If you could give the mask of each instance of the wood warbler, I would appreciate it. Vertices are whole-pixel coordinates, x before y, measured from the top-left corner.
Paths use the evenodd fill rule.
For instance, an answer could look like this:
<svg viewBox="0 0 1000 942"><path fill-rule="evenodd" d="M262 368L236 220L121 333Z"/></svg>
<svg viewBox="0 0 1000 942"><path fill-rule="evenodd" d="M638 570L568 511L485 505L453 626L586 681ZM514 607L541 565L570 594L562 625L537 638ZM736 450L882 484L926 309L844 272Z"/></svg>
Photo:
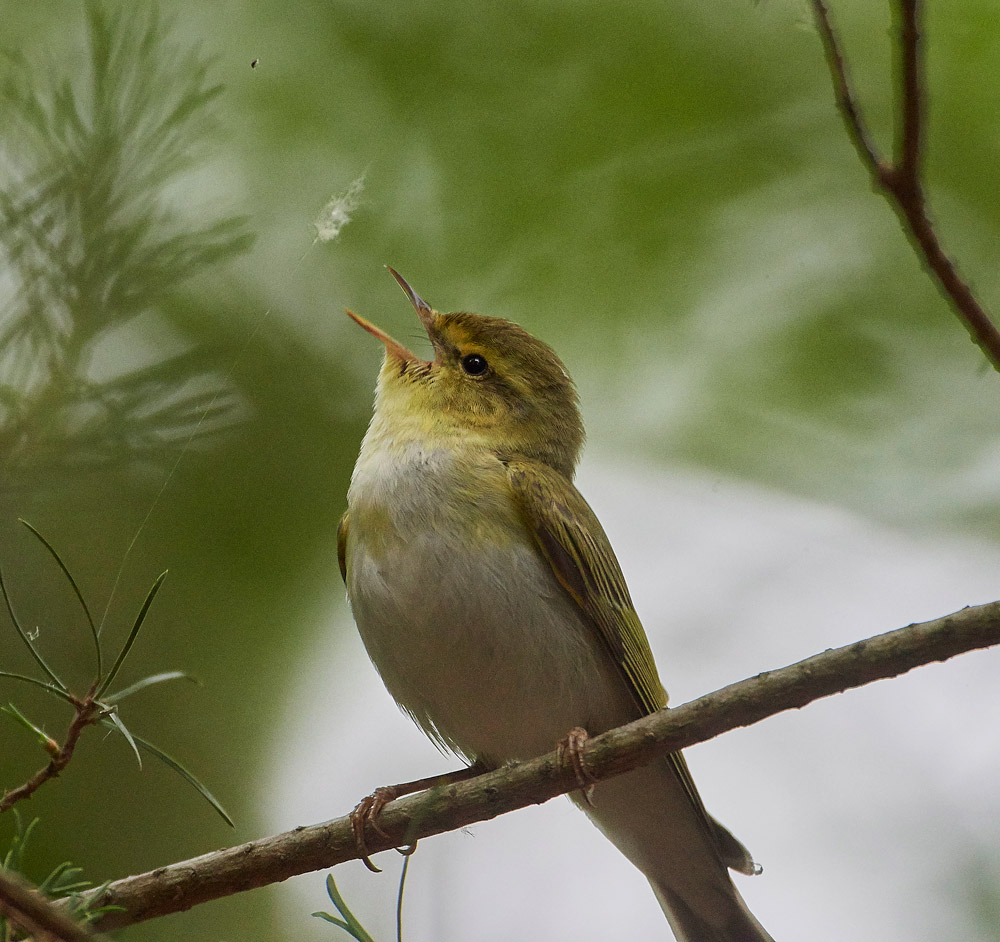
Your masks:
<svg viewBox="0 0 1000 942"><path fill-rule="evenodd" d="M510 321L468 313L441 314L429 307L393 269L433 344L434 360L425 362L362 317L347 313L385 345L372 419L360 449L338 535L340 563L351 607L366 649L394 699L432 739L485 769L547 753L575 728L597 734L665 707L667 699L618 562L598 519L571 482L584 436L574 383L553 349ZM772 942L734 887L726 868L749 874L759 871L747 850L707 813L679 752L571 796L615 846L647 877L679 942Z"/></svg>

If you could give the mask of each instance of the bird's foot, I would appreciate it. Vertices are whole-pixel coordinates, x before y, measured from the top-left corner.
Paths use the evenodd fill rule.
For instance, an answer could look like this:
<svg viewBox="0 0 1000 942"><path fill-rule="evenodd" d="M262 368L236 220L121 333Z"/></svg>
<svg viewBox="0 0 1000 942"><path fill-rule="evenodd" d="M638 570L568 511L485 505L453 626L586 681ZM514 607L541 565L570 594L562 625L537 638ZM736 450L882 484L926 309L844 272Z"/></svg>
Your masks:
<svg viewBox="0 0 1000 942"><path fill-rule="evenodd" d="M381 872L380 868L374 865L370 858L370 854L365 837L365 825L369 824L382 838L388 838L384 831L378 826L377 819L386 804L400 796L397 786L383 786L375 789L373 793L361 800L350 813L350 819L357 849L361 855L361 859L367 868L373 872Z"/></svg>
<svg viewBox="0 0 1000 942"><path fill-rule="evenodd" d="M389 840L390 836L378 825L377 820L385 806L395 799L437 786L450 784L471 778L484 772L486 768L474 763L473 765L456 771L390 786L381 786L355 806L349 815L357 849L366 867L373 872L381 872L379 868L372 863L365 835L365 828L368 824L382 839ZM408 856L415 849L416 841L405 849L396 848Z"/></svg>
<svg viewBox="0 0 1000 942"><path fill-rule="evenodd" d="M587 731L581 727L573 727L564 739L557 744L557 753L560 765L572 767L584 799L589 806L593 804L591 798L596 780L587 768L583 751L584 745L589 738Z"/></svg>

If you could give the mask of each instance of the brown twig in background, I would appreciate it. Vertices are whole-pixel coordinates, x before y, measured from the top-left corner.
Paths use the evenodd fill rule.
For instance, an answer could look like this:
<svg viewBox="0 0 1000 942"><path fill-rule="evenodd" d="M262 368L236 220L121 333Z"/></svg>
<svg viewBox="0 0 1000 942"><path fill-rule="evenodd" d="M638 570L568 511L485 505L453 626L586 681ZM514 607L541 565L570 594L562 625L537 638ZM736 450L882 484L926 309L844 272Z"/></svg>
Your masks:
<svg viewBox="0 0 1000 942"><path fill-rule="evenodd" d="M894 158L890 163L879 152L864 121L851 84L841 44L831 20L826 0L811 0L834 86L837 104L854 147L872 175L876 187L889 201L919 255L974 340L996 369L1000 372L1000 332L942 247L927 212L921 172L923 149L924 80L920 19L920 0L897 0L899 75L897 93L897 121Z"/></svg>
<svg viewBox="0 0 1000 942"><path fill-rule="evenodd" d="M913 189L913 198L923 200L920 183L923 137L923 51L918 21L919 13L918 0L899 0L899 14L900 24L899 35L901 120L897 136L895 161L901 183Z"/></svg>
<svg viewBox="0 0 1000 942"><path fill-rule="evenodd" d="M1000 643L1000 602L992 602L921 624L916 624L819 654L798 663L739 682L676 708L662 711L587 741L582 754L589 775L597 780L625 772L662 755L825 697L965 652ZM119 906L123 909L96 918L93 926L108 930L190 908L195 905L361 857L347 816L322 824L297 829L123 879L85 897L90 906ZM463 827L578 789L577 772L554 753L387 804L378 821L381 834L370 827L367 842L372 853L414 843L418 839Z"/></svg>
<svg viewBox="0 0 1000 942"><path fill-rule="evenodd" d="M34 942L95 942L99 938L69 916L62 907L55 904L20 877L0 867L0 914L28 934Z"/></svg>
<svg viewBox="0 0 1000 942"><path fill-rule="evenodd" d="M105 711L93 698L93 690L82 699L72 699L75 711L62 746L50 738L45 746L51 754L51 760L23 784L4 793L0 798L0 813L7 811L16 803L31 796L43 783L59 775L71 760L80 737L84 729L99 722Z"/></svg>
<svg viewBox="0 0 1000 942"><path fill-rule="evenodd" d="M875 178L880 181L885 170L873 141L854 98L845 61L824 0L813 0L814 11L833 80L837 105L844 119L848 133L861 158Z"/></svg>

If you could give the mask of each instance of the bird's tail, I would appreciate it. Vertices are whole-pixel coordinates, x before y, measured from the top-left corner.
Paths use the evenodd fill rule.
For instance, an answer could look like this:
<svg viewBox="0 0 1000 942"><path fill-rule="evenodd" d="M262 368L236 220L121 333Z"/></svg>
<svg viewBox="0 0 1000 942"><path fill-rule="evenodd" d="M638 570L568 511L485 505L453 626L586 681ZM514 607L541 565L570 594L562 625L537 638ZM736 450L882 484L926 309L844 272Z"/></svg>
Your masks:
<svg viewBox="0 0 1000 942"><path fill-rule="evenodd" d="M729 876L728 866L752 874L755 866L747 851L730 833L703 813L682 758L668 758L598 784L593 788L590 805L575 799L608 838L646 875L678 942L775 942L748 908Z"/></svg>
<svg viewBox="0 0 1000 942"><path fill-rule="evenodd" d="M651 878L650 883L678 942L775 942L750 911L735 886L729 881L729 892L717 897L709 915L697 911L667 886L660 886Z"/></svg>

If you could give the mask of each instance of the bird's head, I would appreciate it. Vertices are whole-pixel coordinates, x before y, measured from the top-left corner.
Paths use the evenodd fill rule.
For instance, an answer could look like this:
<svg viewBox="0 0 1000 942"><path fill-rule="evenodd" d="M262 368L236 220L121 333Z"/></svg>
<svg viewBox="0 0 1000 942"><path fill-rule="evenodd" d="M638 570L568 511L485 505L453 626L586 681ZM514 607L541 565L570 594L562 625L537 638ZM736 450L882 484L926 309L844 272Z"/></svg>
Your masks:
<svg viewBox="0 0 1000 942"><path fill-rule="evenodd" d="M420 359L379 328L349 310L347 315L384 344L385 357L380 375L376 409L420 420L429 441L437 435L454 437L456 430L489 445L501 458L518 456L538 459L571 478L583 442L584 434L575 387L566 368L551 348L511 321L464 312L441 314L426 304L399 274L389 269L406 293L424 327L435 353L432 361Z"/></svg>

